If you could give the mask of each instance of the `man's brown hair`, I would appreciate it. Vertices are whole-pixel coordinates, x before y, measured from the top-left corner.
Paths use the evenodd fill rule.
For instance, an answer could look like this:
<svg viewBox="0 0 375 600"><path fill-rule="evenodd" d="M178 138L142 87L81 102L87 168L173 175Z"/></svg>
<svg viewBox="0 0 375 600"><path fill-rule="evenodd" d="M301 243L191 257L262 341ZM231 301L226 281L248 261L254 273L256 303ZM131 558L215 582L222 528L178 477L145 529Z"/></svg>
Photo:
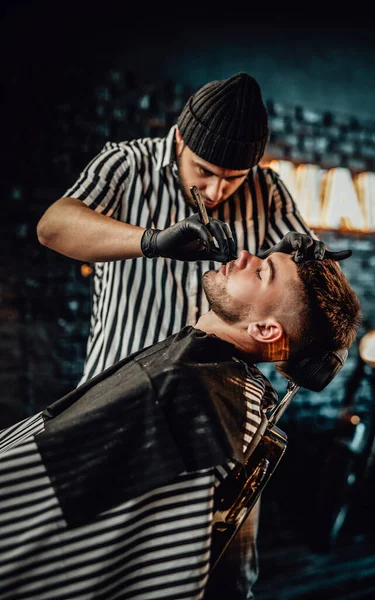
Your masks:
<svg viewBox="0 0 375 600"><path fill-rule="evenodd" d="M305 297L303 310L306 314L305 324L306 328L302 333L300 341L303 345L312 344L316 349L327 350L336 350L350 347L355 340L361 320L361 306L357 295L349 283L348 279L335 261L330 259L301 262L297 266Z"/></svg>

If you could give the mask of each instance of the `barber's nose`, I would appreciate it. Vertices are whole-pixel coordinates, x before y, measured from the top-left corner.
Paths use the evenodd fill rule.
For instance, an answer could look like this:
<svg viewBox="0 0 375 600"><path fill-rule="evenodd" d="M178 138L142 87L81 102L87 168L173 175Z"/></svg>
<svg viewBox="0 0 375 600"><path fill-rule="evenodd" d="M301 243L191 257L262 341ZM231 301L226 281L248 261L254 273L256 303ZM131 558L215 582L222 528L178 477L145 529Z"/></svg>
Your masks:
<svg viewBox="0 0 375 600"><path fill-rule="evenodd" d="M215 178L207 187L206 191L208 199L213 203L217 203L221 201L223 199L225 182L223 180L217 179Z"/></svg>

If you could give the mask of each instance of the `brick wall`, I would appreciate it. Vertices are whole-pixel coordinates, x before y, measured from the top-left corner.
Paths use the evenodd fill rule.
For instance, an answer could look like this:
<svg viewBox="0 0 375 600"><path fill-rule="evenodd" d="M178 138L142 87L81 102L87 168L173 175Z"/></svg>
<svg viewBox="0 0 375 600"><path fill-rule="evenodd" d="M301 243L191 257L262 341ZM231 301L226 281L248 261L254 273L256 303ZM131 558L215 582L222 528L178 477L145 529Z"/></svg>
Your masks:
<svg viewBox="0 0 375 600"><path fill-rule="evenodd" d="M297 163L311 163L319 165L324 169L339 167L349 168L354 173L364 171L374 171L375 159L375 122L367 121L360 122L358 118L340 113L336 115L332 112L307 110L300 106L284 106L269 100L267 104L270 117L270 127L271 133L268 152L276 158L286 158Z"/></svg>

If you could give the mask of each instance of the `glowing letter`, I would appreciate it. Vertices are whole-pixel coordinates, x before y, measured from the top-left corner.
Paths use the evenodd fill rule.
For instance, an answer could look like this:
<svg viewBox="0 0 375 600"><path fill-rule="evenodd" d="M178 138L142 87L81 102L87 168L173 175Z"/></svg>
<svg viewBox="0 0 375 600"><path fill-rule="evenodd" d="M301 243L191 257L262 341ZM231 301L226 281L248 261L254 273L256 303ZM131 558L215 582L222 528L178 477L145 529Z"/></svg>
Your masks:
<svg viewBox="0 0 375 600"><path fill-rule="evenodd" d="M364 216L364 228L368 231L375 231L375 173L371 172L364 172L359 174L358 174L354 181Z"/></svg>
<svg viewBox="0 0 375 600"><path fill-rule="evenodd" d="M291 161L281 160L272 160L269 165L271 169L278 173L281 179L285 185L287 189L293 198L295 198L295 169L294 165Z"/></svg>
<svg viewBox="0 0 375 600"><path fill-rule="evenodd" d="M321 223L322 227L329 229L364 230L364 219L359 202L352 177L349 169L343 168L335 168L329 170L323 178L322 193L323 206Z"/></svg>
<svg viewBox="0 0 375 600"><path fill-rule="evenodd" d="M321 225L321 207L320 194L321 182L324 171L318 165L310 164L300 164L295 171L295 200L303 218L311 227L317 227Z"/></svg>

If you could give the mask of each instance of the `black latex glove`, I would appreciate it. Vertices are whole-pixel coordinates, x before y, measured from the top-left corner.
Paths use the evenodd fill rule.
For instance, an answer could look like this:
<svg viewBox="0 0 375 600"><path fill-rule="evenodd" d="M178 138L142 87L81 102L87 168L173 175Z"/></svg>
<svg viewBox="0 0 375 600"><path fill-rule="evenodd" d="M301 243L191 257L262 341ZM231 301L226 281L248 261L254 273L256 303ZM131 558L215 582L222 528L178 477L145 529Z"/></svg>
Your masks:
<svg viewBox="0 0 375 600"><path fill-rule="evenodd" d="M232 234L228 225L220 220L211 218L206 226L201 223L199 215L195 214L163 230L153 229L146 229L141 240L141 249L145 257L152 258L160 256L174 259L187 261L210 260L225 262L235 257L235 244ZM214 237L217 242L217 247L214 242Z"/></svg>
<svg viewBox="0 0 375 600"><path fill-rule="evenodd" d="M353 254L351 250L345 250L334 252L327 250L326 245L321 240L315 240L307 234L303 234L296 232L288 232L282 239L282 240L268 250L259 253L258 256L263 259L275 252L280 252L288 254L296 253L294 259L296 263L306 260L322 260L323 258L327 258L339 261L349 257Z"/></svg>

